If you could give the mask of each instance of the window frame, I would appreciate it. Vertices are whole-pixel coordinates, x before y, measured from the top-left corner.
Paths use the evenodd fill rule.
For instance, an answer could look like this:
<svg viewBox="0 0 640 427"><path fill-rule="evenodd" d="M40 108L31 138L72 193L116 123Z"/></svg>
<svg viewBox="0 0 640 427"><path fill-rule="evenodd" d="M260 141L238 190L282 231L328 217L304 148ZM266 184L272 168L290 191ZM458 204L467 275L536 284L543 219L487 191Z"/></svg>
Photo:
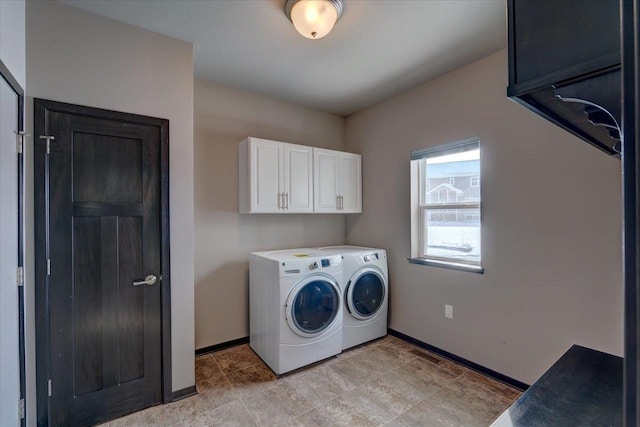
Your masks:
<svg viewBox="0 0 640 427"><path fill-rule="evenodd" d="M470 201L455 203L427 203L427 193L430 189L426 177L427 159L452 154L480 149L480 142L478 136L411 152L411 162L412 186L411 190L412 218L411 228L412 244L412 257L407 260L411 263L429 265L484 274L482 266L482 254L479 261L465 260L431 255L427 255L428 240L427 229L425 218L427 213L439 210L474 209L478 209L480 213L480 233L482 233L482 188L480 184L481 173L472 177L477 177L477 185L472 188L480 188L480 196L478 201Z"/></svg>

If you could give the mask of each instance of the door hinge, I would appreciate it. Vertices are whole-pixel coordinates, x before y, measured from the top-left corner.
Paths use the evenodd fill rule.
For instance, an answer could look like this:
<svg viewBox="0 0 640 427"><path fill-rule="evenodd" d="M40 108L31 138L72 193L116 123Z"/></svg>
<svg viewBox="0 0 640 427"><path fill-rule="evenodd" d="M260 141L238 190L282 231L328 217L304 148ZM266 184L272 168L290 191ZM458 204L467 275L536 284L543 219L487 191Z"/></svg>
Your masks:
<svg viewBox="0 0 640 427"><path fill-rule="evenodd" d="M51 140L55 140L55 137L53 136L40 135L39 138L42 139L46 140L46 154L50 154L50 142Z"/></svg>
<svg viewBox="0 0 640 427"><path fill-rule="evenodd" d="M18 287L22 287L24 284L24 268L22 267L18 267L17 270L17 285Z"/></svg>
<svg viewBox="0 0 640 427"><path fill-rule="evenodd" d="M51 260L49 259L47 259L47 275L50 276L51 274Z"/></svg>
<svg viewBox="0 0 640 427"><path fill-rule="evenodd" d="M50 379L48 379L47 385L48 395L49 397L52 396L52 380Z"/></svg>
<svg viewBox="0 0 640 427"><path fill-rule="evenodd" d="M16 150L18 154L22 154L23 153L24 141L24 137L26 136L30 136L30 134L28 134L23 131L13 131L16 135Z"/></svg>
<svg viewBox="0 0 640 427"><path fill-rule="evenodd" d="M19 419L24 419L25 417L25 399L23 398L19 400L18 405L18 411Z"/></svg>

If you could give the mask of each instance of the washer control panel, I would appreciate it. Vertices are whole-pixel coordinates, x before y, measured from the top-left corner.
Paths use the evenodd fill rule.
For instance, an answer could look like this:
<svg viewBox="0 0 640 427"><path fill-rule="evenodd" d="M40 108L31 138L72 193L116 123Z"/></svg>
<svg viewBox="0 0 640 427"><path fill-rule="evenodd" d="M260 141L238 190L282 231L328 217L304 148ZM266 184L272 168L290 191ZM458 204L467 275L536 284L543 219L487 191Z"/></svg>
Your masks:
<svg viewBox="0 0 640 427"><path fill-rule="evenodd" d="M374 261L379 259L378 253L372 253L370 254L366 254L362 257L365 262L369 262Z"/></svg>
<svg viewBox="0 0 640 427"><path fill-rule="evenodd" d="M340 257L331 257L329 258L323 258L313 262L309 265L309 270L314 270L332 267L340 264Z"/></svg>

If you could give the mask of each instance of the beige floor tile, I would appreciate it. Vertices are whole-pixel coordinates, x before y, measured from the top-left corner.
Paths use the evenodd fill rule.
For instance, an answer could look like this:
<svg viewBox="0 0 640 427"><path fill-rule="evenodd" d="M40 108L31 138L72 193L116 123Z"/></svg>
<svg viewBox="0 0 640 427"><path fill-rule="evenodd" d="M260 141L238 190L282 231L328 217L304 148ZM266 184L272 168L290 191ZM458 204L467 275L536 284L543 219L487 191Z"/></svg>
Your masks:
<svg viewBox="0 0 640 427"><path fill-rule="evenodd" d="M289 427L332 427L333 425L330 419L321 413L319 409L316 408L306 412L290 420L286 425Z"/></svg>
<svg viewBox="0 0 640 427"><path fill-rule="evenodd" d="M144 419L144 411L140 411L129 415L113 420L109 422L109 426L112 427L138 426L141 425Z"/></svg>
<svg viewBox="0 0 640 427"><path fill-rule="evenodd" d="M295 417L313 409L313 405L300 395L295 388L285 381L282 381L267 390L253 395L243 400L245 406L255 421L261 426L282 426L286 424Z"/></svg>
<svg viewBox="0 0 640 427"><path fill-rule="evenodd" d="M237 399L238 395L229 381L225 376L217 376L203 380L202 380L197 383L197 389L200 397L206 400L208 405L213 408L216 408Z"/></svg>
<svg viewBox="0 0 640 427"><path fill-rule="evenodd" d="M212 356L225 374L239 370L258 363L262 363L261 359L253 351L247 344L239 346L213 353Z"/></svg>
<svg viewBox="0 0 640 427"><path fill-rule="evenodd" d="M239 397L244 398L256 393L263 391L276 384L276 376L264 363L258 363L226 374L227 379L229 380L234 390Z"/></svg>
<svg viewBox="0 0 640 427"><path fill-rule="evenodd" d="M394 368L407 363L418 357L411 352L413 349L398 345L396 343L387 341L371 347L364 354L391 368Z"/></svg>
<svg viewBox="0 0 640 427"><path fill-rule="evenodd" d="M415 376L435 380L444 383L448 382L457 378L461 375L465 373L467 369L454 363L437 357L437 364L430 360L418 357L402 367Z"/></svg>
<svg viewBox="0 0 640 427"><path fill-rule="evenodd" d="M424 427L458 427L462 426L469 427L481 426L486 427L488 424L484 421L475 417L459 400L451 396L451 391L445 387L440 391L435 393L427 398L419 404L415 405L407 411L398 417L399 421L409 426Z"/></svg>
<svg viewBox="0 0 640 427"><path fill-rule="evenodd" d="M384 427L408 427L408 425L401 421L402 420L398 417L396 417L384 425Z"/></svg>
<svg viewBox="0 0 640 427"><path fill-rule="evenodd" d="M449 383L445 386L449 391L448 398L456 402L460 407L464 407L466 411L477 419L486 423L487 425L500 415L510 404L513 400L483 388L479 386L476 382L472 382L463 376L457 379Z"/></svg>
<svg viewBox="0 0 640 427"><path fill-rule="evenodd" d="M286 378L287 382L293 386L298 394L302 396L313 405L317 407L337 397L346 391L353 390L356 386L337 372L328 366L322 366L306 374L294 377Z"/></svg>
<svg viewBox="0 0 640 427"><path fill-rule="evenodd" d="M518 398L522 393L522 392L512 387L472 370L468 370L463 376L471 381L476 383L486 389L504 397L512 401Z"/></svg>
<svg viewBox="0 0 640 427"><path fill-rule="evenodd" d="M381 376L391 368L388 366L382 366L379 362L372 358L361 355L351 357L347 358L330 365L329 368L333 370L339 374L352 384L359 386L365 383Z"/></svg>
<svg viewBox="0 0 640 427"><path fill-rule="evenodd" d="M210 426L233 427L248 427L257 425L245 407L240 400L238 400L222 406L211 412L212 417L214 421Z"/></svg>
<svg viewBox="0 0 640 427"><path fill-rule="evenodd" d="M362 388L363 393L393 414L398 415L406 411L416 404L422 401L430 395L438 391L443 387L435 381L428 379L415 377L404 371L398 369L388 373L376 380L364 385Z"/></svg>
<svg viewBox="0 0 640 427"><path fill-rule="evenodd" d="M195 405L193 406L186 406L180 408L180 413L182 421L182 425L186 427L204 427L212 425L215 421L215 419L212 414L216 409L211 410L199 405Z"/></svg>
<svg viewBox="0 0 640 427"><path fill-rule="evenodd" d="M384 407L364 394L361 389L356 389L337 398L320 407L319 410L322 415L329 418L334 425L339 426L375 426L382 425L393 419L395 415Z"/></svg>

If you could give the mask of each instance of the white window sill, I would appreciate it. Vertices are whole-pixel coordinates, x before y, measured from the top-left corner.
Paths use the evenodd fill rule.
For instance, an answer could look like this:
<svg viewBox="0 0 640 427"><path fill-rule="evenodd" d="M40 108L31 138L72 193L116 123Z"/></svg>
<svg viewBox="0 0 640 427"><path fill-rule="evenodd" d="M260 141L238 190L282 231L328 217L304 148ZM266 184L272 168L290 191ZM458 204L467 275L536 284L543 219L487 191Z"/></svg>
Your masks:
<svg viewBox="0 0 640 427"><path fill-rule="evenodd" d="M407 258L408 262L414 264L424 265L437 267L456 270L480 274L484 274L484 270L481 266L477 266L452 262L442 261L423 258Z"/></svg>

